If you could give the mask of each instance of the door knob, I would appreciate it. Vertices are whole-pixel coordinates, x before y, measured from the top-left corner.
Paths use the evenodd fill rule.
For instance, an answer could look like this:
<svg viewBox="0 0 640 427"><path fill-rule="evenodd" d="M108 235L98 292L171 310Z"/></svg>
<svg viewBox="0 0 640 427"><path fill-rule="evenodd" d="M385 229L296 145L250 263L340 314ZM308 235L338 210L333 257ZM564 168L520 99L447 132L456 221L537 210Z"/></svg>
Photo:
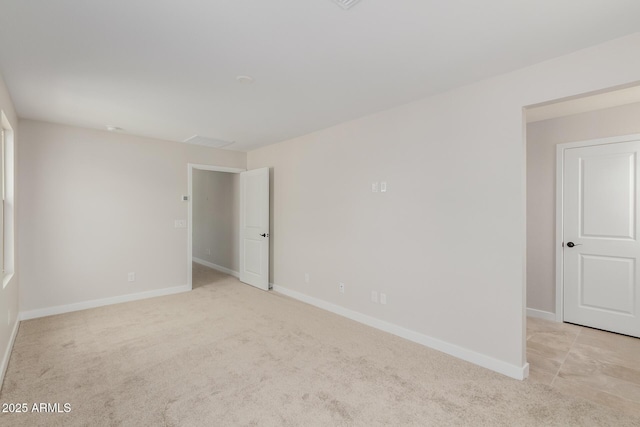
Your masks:
<svg viewBox="0 0 640 427"><path fill-rule="evenodd" d="M260 236L265 237L269 237L269 234L267 233L262 233L264 234L260 234Z"/></svg>
<svg viewBox="0 0 640 427"><path fill-rule="evenodd" d="M575 246L579 246L583 244L576 244L572 242L568 242L566 245L567 247L571 248Z"/></svg>

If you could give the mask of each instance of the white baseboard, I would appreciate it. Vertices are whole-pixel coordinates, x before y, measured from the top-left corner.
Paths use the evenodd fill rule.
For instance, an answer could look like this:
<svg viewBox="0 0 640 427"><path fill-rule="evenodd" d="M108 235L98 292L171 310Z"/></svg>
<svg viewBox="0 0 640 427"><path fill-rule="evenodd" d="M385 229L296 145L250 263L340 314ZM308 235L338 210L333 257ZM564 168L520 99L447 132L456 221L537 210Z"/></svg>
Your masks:
<svg viewBox="0 0 640 427"><path fill-rule="evenodd" d="M20 313L20 320L26 320L88 309L98 307L120 303L175 294L190 291L191 289L187 284L181 286L173 287L119 296L64 305L26 311Z"/></svg>
<svg viewBox="0 0 640 427"><path fill-rule="evenodd" d="M219 265L203 260L199 258L193 257L192 260L197 263L208 267L219 271L232 276L239 278L239 272L235 271Z"/></svg>
<svg viewBox="0 0 640 427"><path fill-rule="evenodd" d="M19 328L20 320L18 316L15 323L14 327L12 332L3 358L2 363L0 374L0 389L2 386L3 382L13 347L17 334Z"/></svg>
<svg viewBox="0 0 640 427"><path fill-rule="evenodd" d="M531 308L527 308L527 317L537 318L551 321L556 322L557 320L556 314L554 313L549 312Z"/></svg>
<svg viewBox="0 0 640 427"><path fill-rule="evenodd" d="M480 366L494 371L521 381L529 375L529 364L527 363L523 366L512 365L486 355L440 340L381 320L301 293L273 284L274 291L347 318L372 327L398 336Z"/></svg>

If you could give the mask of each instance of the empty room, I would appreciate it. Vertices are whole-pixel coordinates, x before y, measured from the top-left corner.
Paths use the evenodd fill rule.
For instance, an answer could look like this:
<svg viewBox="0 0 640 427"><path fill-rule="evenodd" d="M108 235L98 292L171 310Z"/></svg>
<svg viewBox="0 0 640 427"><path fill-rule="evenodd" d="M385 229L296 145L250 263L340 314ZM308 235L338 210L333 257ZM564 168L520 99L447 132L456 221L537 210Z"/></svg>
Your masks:
<svg viewBox="0 0 640 427"><path fill-rule="evenodd" d="M638 196L640 191L640 3L634 0L503 1L269 0L158 1L0 0L0 194L0 262L3 278L0 293L0 426L133 426L331 426L478 425L635 426L640 425L640 257Z"/></svg>

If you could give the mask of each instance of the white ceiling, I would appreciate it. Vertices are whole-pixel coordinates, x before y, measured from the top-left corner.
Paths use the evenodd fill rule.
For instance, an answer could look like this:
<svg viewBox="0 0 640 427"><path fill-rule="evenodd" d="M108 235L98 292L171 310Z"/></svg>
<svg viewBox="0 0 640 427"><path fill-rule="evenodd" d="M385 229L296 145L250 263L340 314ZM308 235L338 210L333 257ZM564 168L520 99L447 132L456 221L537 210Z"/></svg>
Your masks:
<svg viewBox="0 0 640 427"><path fill-rule="evenodd" d="M0 67L20 117L94 128L114 125L131 134L182 141L196 134L219 140L236 141L226 149L246 150L294 137L452 88L635 32L640 31L640 0L363 0L347 11L330 0L125 0L96 1L78 0L0 0ZM236 75L250 75L256 82L248 85L237 82Z"/></svg>

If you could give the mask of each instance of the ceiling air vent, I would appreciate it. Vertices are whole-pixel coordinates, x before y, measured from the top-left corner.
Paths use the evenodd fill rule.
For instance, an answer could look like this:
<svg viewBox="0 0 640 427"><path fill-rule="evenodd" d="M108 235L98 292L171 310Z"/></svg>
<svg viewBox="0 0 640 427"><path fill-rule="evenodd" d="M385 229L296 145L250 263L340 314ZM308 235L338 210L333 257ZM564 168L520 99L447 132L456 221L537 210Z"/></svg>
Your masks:
<svg viewBox="0 0 640 427"><path fill-rule="evenodd" d="M333 0L333 1L344 9L346 10L349 9L359 2L361 0Z"/></svg>
<svg viewBox="0 0 640 427"><path fill-rule="evenodd" d="M217 139L204 137L199 135L195 135L183 141L185 143L205 146L215 148L219 148L227 146L233 144L234 141L228 141Z"/></svg>

